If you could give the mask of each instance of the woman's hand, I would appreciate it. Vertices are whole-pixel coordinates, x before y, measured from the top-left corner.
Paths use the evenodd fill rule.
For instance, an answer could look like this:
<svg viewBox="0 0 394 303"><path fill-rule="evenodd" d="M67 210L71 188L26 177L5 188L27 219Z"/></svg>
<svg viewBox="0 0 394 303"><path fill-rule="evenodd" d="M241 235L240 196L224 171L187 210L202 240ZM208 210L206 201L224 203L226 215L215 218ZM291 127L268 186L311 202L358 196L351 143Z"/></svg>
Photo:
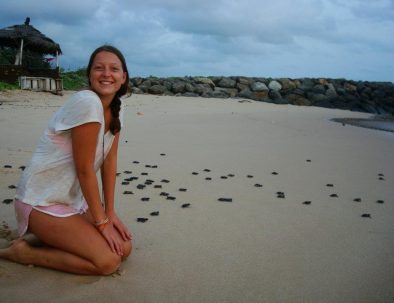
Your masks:
<svg viewBox="0 0 394 303"><path fill-rule="evenodd" d="M123 256L123 246L121 241L117 235L116 236L116 231L111 221L105 224L107 225L102 229L100 229L100 231L110 247L112 251L120 256Z"/></svg>
<svg viewBox="0 0 394 303"><path fill-rule="evenodd" d="M114 228L117 230L124 241L130 241L132 238L131 232L129 230L121 221L115 213L114 212L110 214L108 214L108 218L109 218Z"/></svg>

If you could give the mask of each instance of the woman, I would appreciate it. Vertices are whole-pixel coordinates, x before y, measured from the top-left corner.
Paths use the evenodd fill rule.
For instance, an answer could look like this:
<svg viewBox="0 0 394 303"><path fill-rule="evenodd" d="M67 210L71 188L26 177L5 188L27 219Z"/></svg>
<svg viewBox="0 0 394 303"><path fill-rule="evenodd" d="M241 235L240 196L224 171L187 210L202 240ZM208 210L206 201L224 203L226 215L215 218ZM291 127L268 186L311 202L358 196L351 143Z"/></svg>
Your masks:
<svg viewBox="0 0 394 303"><path fill-rule="evenodd" d="M121 125L119 117L121 109L120 97L128 93L129 79L126 63L122 53L112 46L105 45L92 52L87 69L89 84L89 90L80 91L73 95L55 114L41 138L30 164L21 177L16 196L15 207L20 237L28 230L44 243L44 247L32 247L23 239L15 240L10 247L0 250L0 257L23 264L30 264L78 274L107 275L117 270L120 264L131 252L131 234L115 213L114 202L114 195L117 161L117 152ZM103 200L102 204L96 173L101 168Z"/></svg>

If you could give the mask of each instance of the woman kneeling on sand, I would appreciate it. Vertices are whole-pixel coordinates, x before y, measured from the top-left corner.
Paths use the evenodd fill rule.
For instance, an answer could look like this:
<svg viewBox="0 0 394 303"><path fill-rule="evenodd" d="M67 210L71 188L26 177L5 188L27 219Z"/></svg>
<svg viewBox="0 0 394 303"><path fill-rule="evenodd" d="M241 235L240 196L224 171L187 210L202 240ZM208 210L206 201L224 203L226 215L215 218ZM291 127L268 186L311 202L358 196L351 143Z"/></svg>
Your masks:
<svg viewBox="0 0 394 303"><path fill-rule="evenodd" d="M107 275L117 270L120 264L131 252L131 234L115 213L114 196L117 162L117 154L120 129L121 97L129 92L129 78L125 60L120 51L113 47L105 45L95 50L91 55L87 70L89 82L89 89L75 93L54 115L39 142L30 164L24 171L18 186L15 203L15 209L19 233L22 237L28 230L46 245L39 247L30 246L24 239L15 240L10 247L0 250L0 257L23 264L31 264L78 274ZM101 200L96 172L101 169L104 204Z"/></svg>

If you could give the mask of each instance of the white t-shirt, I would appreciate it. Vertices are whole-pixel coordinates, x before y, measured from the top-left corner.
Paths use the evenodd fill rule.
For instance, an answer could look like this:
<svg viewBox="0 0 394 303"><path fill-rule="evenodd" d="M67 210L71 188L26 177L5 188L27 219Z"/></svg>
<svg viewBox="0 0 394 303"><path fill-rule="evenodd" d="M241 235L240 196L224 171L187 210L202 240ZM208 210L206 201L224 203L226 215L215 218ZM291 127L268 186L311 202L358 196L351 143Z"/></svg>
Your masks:
<svg viewBox="0 0 394 303"><path fill-rule="evenodd" d="M28 204L35 206L48 206L57 203L61 203L69 205L77 210L81 209L85 202L76 173L72 151L71 128L90 122L99 122L101 125L99 133L94 164L95 171L97 172L101 166L103 159L108 153L112 145L115 136L109 131L104 135L105 126L102 103L98 96L93 91L85 90L73 94L59 110L54 115L50 121L48 126L41 137L30 163L24 171L19 183L16 194L16 198ZM104 140L104 153L103 150L103 138Z"/></svg>

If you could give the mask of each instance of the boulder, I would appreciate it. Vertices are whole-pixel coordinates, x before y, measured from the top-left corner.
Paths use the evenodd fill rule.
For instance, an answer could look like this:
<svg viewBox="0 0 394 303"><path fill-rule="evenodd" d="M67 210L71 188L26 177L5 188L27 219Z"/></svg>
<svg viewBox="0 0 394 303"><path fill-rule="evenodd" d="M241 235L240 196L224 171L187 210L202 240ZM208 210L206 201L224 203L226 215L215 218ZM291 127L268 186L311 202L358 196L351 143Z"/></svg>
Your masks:
<svg viewBox="0 0 394 303"><path fill-rule="evenodd" d="M267 92L267 96L268 94L269 89L268 88L264 83L260 82L253 82L251 86L251 90L254 92Z"/></svg>
<svg viewBox="0 0 394 303"><path fill-rule="evenodd" d="M251 99L258 101L272 101L269 98L268 93L269 95L269 90L265 90L263 91L256 91L252 92L251 97Z"/></svg>
<svg viewBox="0 0 394 303"><path fill-rule="evenodd" d="M132 93L135 94L144 94L144 91L142 90L138 87L134 87L136 86L132 87Z"/></svg>
<svg viewBox="0 0 394 303"><path fill-rule="evenodd" d="M179 93L184 93L185 91L185 82L181 81L177 81L172 84L172 92L176 94Z"/></svg>
<svg viewBox="0 0 394 303"><path fill-rule="evenodd" d="M207 84L212 88L210 89L214 89L215 88L215 84L211 79L203 77L198 77L193 79L196 84Z"/></svg>
<svg viewBox="0 0 394 303"><path fill-rule="evenodd" d="M273 80L272 82L271 80L268 86L268 88L274 91L280 91L282 89L282 85L277 81Z"/></svg>
<svg viewBox="0 0 394 303"><path fill-rule="evenodd" d="M219 87L215 87L214 94L218 92L222 92L226 94L229 97L234 97L238 94L238 90L234 88L227 88Z"/></svg>
<svg viewBox="0 0 394 303"><path fill-rule="evenodd" d="M299 95L295 94L290 94L286 96L286 97L290 104L296 105L309 106L311 105L311 101Z"/></svg>
<svg viewBox="0 0 394 303"><path fill-rule="evenodd" d="M225 88L235 88L236 86L236 81L232 79L227 77L223 77L218 83L217 86Z"/></svg>
<svg viewBox="0 0 394 303"><path fill-rule="evenodd" d="M185 88L186 92L190 92L193 93L195 92L195 88L191 83L187 82L185 85Z"/></svg>
<svg viewBox="0 0 394 303"><path fill-rule="evenodd" d="M250 78L243 77L239 77L238 79L238 83L245 85L247 85L249 87L254 81Z"/></svg>
<svg viewBox="0 0 394 303"><path fill-rule="evenodd" d="M292 81L289 79L281 79L279 80L282 85L282 90L286 91L295 89L297 88L297 84L293 81Z"/></svg>
<svg viewBox="0 0 394 303"><path fill-rule="evenodd" d="M357 90L357 86L349 82L345 82L343 87L346 91L351 92L356 92Z"/></svg>
<svg viewBox="0 0 394 303"><path fill-rule="evenodd" d="M237 94L237 97L243 98L252 99L252 91L248 88L246 88L244 89Z"/></svg>
<svg viewBox="0 0 394 303"><path fill-rule="evenodd" d="M270 90L269 93L269 98L273 100L273 103L278 104L288 104L288 100L282 97L282 96L278 90Z"/></svg>
<svg viewBox="0 0 394 303"><path fill-rule="evenodd" d="M194 92L200 95L208 96L206 95L210 93L213 91L213 90L209 84L196 84Z"/></svg>
<svg viewBox="0 0 394 303"><path fill-rule="evenodd" d="M313 80L309 78L304 78L301 83L299 87L300 88L305 91L307 91L311 90L314 86L315 84Z"/></svg>
<svg viewBox="0 0 394 303"><path fill-rule="evenodd" d="M324 86L325 85L319 84L318 84L314 86L311 90L313 93L318 94L325 94L326 90Z"/></svg>
<svg viewBox="0 0 394 303"><path fill-rule="evenodd" d="M162 85L154 85L148 88L148 93L151 94L157 95L161 95L166 91L166 87Z"/></svg>

